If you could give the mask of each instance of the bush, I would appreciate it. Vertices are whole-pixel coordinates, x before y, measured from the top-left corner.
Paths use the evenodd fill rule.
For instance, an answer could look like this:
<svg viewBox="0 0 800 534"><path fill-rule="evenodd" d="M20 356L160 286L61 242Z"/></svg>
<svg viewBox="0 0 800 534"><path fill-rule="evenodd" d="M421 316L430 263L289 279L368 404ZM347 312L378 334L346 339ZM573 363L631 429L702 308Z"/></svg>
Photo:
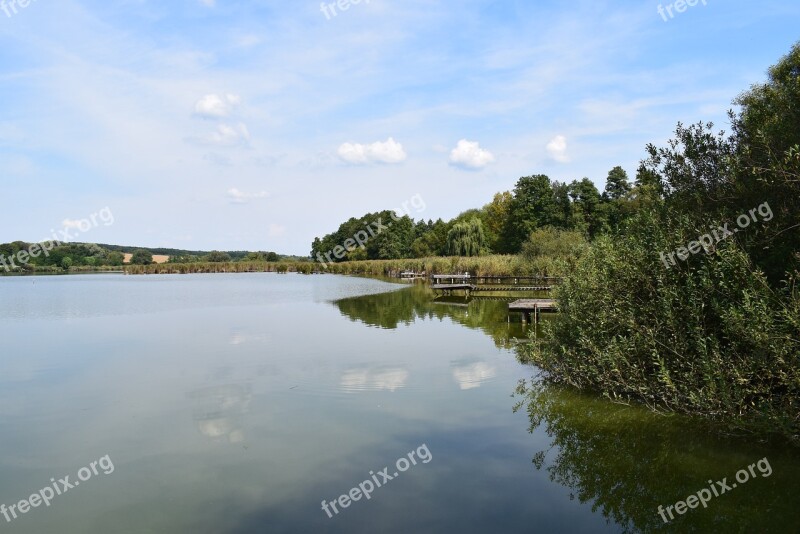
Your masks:
<svg viewBox="0 0 800 534"><path fill-rule="evenodd" d="M130 262L135 265L148 265L153 263L153 257L152 253L145 249L136 249L132 254Z"/></svg>
<svg viewBox="0 0 800 534"><path fill-rule="evenodd" d="M534 230L523 245L521 254L526 261L533 261L537 258L547 256L569 260L575 260L587 249L588 243L584 235L579 232L558 229L551 227Z"/></svg>
<svg viewBox="0 0 800 534"><path fill-rule="evenodd" d="M798 330L800 304L797 293L776 294L733 239L721 242L712 254L700 253L669 269L660 260L659 253L674 250L699 236L697 229L665 214L646 212L634 216L628 234L613 239L600 237L579 261L574 272L556 292L561 314L546 326L549 335L531 349L529 357L543 369L550 380L600 392L609 397L640 400L654 408L705 415L714 418L730 418L736 427L761 427L790 436L800 434L800 344Z"/></svg>

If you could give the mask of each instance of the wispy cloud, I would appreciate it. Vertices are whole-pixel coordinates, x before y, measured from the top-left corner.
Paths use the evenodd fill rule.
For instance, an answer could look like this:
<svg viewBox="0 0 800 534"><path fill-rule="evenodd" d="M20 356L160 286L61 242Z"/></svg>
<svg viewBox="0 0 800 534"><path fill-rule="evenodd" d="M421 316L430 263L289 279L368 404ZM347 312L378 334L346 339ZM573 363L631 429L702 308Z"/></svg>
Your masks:
<svg viewBox="0 0 800 534"><path fill-rule="evenodd" d="M228 93L223 95L213 94L206 95L196 102L194 110L195 115L199 117L217 119L230 117L231 114L235 107L241 103L241 97L237 95Z"/></svg>
<svg viewBox="0 0 800 534"><path fill-rule="evenodd" d="M249 193L243 192L236 188L232 188L227 191L227 197L232 204L244 204L254 199L261 199L268 198L269 194L265 191L262 191L254 193Z"/></svg>
<svg viewBox="0 0 800 534"><path fill-rule="evenodd" d="M168 2L67 0L26 12L1 29L0 96L8 112L0 122L0 164L6 196L17 199L3 210L0 241L40 238L61 202L81 207L92 194L141 215L146 224L114 227L114 234L97 236L112 242L170 244L180 235L193 234L195 248L229 249L233 235L241 248L259 248L270 224L288 227L283 252L305 254L313 237L329 232L350 215L397 203L396 183L423 195L434 218L486 203L494 190L508 190L522 173L546 173L559 181L587 175L601 185L609 169L619 164L632 173L648 142L664 143L678 121L710 120L725 125L724 110L740 91L764 79L764 70L794 43L800 4L731 2L687 15L679 23L665 24L651 4L579 2L575 4L474 1L461 5L426 0L382 1L329 23L315 4L283 2L278 10L268 2ZM225 202L255 203L262 186L282 202L270 202L270 210L245 210L249 227L262 229L248 234L239 220L206 217L220 199L220 183L240 186ZM465 171L481 171L480 187L452 188ZM752 54L738 54L743 37L756 44Z"/></svg>
<svg viewBox="0 0 800 534"><path fill-rule="evenodd" d="M243 123L235 124L218 124L214 130L210 133L198 136L189 137L187 141L200 145L204 145L220 147L234 147L247 145L250 139L250 135L246 125Z"/></svg>

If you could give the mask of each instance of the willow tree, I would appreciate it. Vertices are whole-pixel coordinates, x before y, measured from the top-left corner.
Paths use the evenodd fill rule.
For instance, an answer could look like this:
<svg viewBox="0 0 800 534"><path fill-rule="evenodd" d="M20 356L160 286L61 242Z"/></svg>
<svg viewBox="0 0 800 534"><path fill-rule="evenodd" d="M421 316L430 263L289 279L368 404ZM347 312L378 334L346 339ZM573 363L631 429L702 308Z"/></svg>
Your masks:
<svg viewBox="0 0 800 534"><path fill-rule="evenodd" d="M454 256L479 256L485 248L486 242L482 222L476 217L466 221L456 223L449 231L447 237L447 246L448 254Z"/></svg>

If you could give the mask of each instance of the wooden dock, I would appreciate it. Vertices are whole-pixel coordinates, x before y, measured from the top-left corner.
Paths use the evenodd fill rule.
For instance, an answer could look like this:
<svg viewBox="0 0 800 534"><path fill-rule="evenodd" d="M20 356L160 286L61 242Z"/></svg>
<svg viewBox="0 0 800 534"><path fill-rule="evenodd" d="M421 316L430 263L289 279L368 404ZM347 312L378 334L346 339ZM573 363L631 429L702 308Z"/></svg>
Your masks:
<svg viewBox="0 0 800 534"><path fill-rule="evenodd" d="M554 284L559 282L561 278L546 277L498 276L488 276L474 277L467 273L457 274L433 275L431 288L436 291L441 291L445 294L450 294L454 291L465 291L468 297L471 292L527 292L548 291L552 290Z"/></svg>
<svg viewBox="0 0 800 534"><path fill-rule="evenodd" d="M457 291L461 290L469 292L519 292L548 291L552 290L553 286L533 286L511 285L480 285L463 283L461 284L432 284L431 289L447 292Z"/></svg>
<svg viewBox="0 0 800 534"><path fill-rule="evenodd" d="M509 313L514 312L518 312L522 313L523 322L528 322L532 317L534 323L538 323L540 313L552 313L557 311L557 302L552 299L521 299L513 302L509 303L508 308Z"/></svg>

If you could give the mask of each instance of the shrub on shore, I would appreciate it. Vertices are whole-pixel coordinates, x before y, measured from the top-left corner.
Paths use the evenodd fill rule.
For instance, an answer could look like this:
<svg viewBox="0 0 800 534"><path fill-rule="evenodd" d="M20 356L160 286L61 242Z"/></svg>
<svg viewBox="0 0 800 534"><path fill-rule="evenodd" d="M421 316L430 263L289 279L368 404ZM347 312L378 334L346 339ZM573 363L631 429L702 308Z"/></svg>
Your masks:
<svg viewBox="0 0 800 534"><path fill-rule="evenodd" d="M796 286L783 292L772 289L736 240L724 241L710 254L699 254L672 268L666 268L657 251L668 251L685 242L695 230L676 227L676 218L651 212L638 214L625 236L598 239L577 264L575 271L556 291L561 315L545 326L548 334L529 347L527 357L541 368L549 380L599 392L612 399L638 400L656 409L701 415L730 422L735 426L797 437L800 433L800 298Z"/></svg>

